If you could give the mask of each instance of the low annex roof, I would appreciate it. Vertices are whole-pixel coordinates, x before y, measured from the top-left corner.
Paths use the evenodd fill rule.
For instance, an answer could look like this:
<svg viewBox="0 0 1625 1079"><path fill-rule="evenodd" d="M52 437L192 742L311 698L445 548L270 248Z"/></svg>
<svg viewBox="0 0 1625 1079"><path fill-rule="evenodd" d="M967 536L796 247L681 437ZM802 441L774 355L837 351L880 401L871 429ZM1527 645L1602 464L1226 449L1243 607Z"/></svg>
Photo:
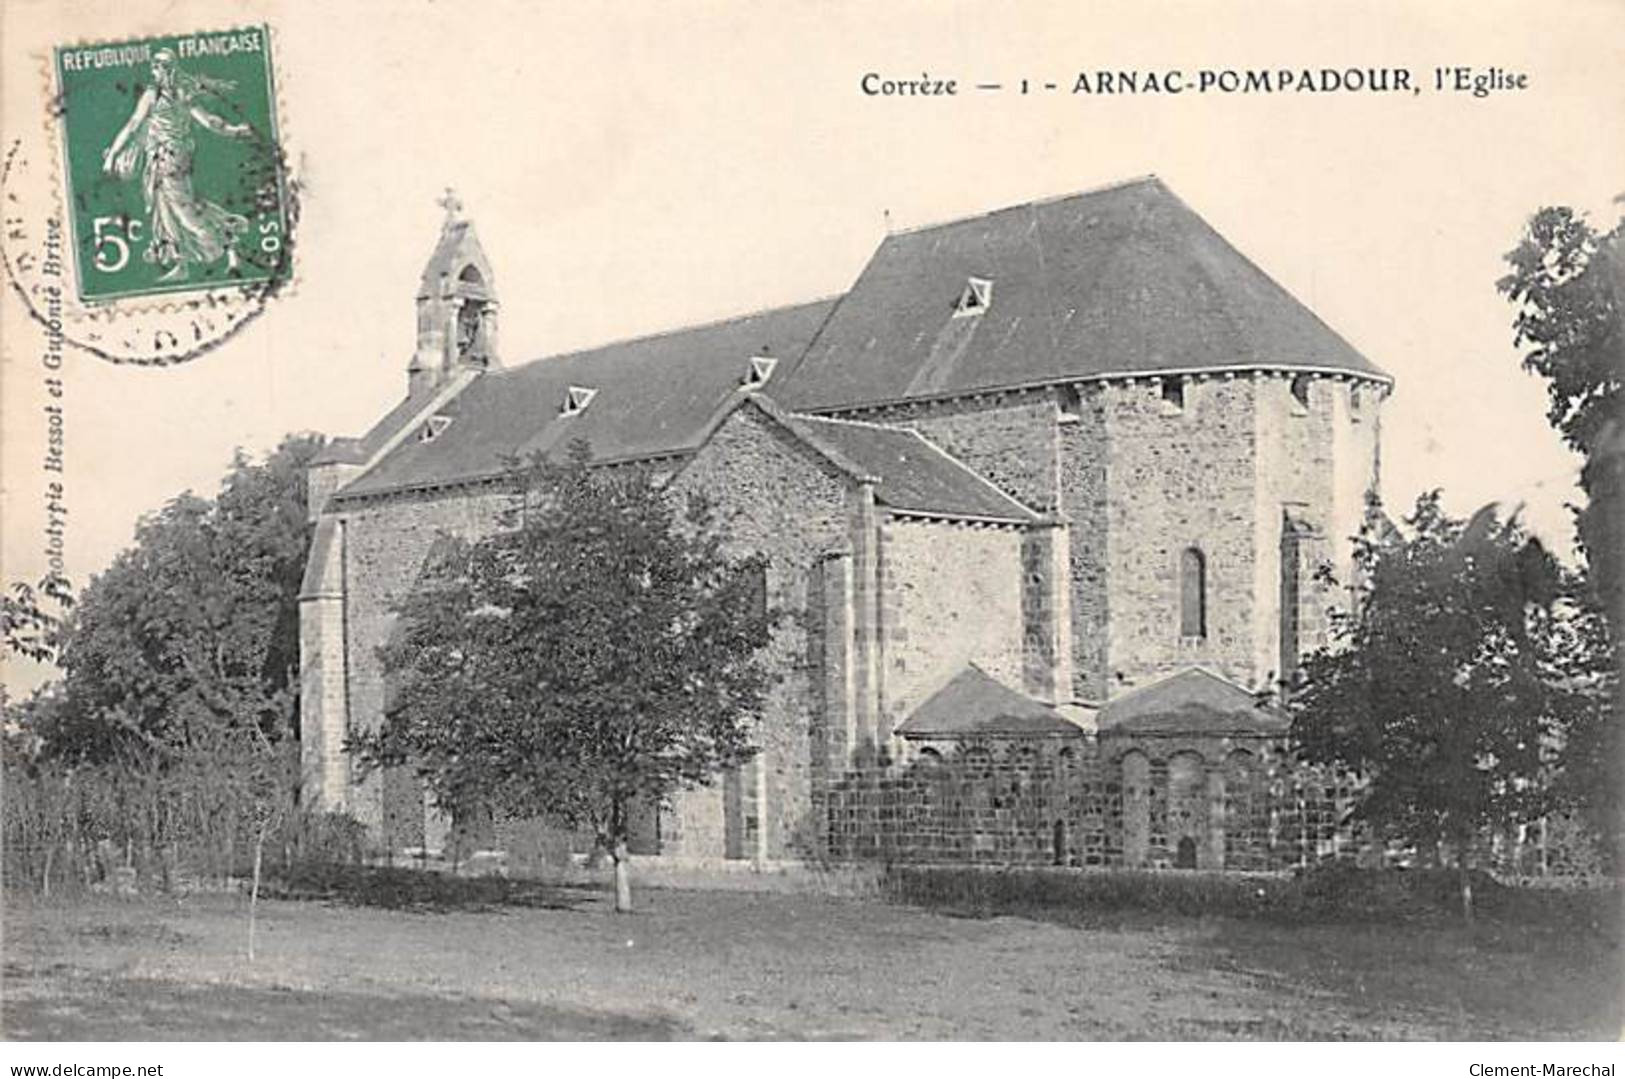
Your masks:
<svg viewBox="0 0 1625 1079"><path fill-rule="evenodd" d="M439 390L435 388L411 394L399 401L360 438L334 438L311 460L312 465L339 463L346 464L364 464L376 454L402 426L427 407Z"/></svg>
<svg viewBox="0 0 1625 1079"><path fill-rule="evenodd" d="M1115 734L1233 734L1276 736L1286 733L1290 721L1278 711L1261 705L1252 691L1202 668L1192 667L1144 687L1132 690L1106 703L1098 715L1098 730L1103 737Z"/></svg>
<svg viewBox="0 0 1625 1079"><path fill-rule="evenodd" d="M1085 730L1063 716L1054 708L1003 685L973 663L914 709L895 730L900 737L916 739L941 737L950 738L981 736L1084 736Z"/></svg>
<svg viewBox="0 0 1625 1079"><path fill-rule="evenodd" d="M1134 372L1268 367L1324 369L1387 380L1387 376L1208 225L1155 177L888 236L835 309L803 361L779 389L779 399L794 410L828 410Z"/></svg>
<svg viewBox="0 0 1625 1079"><path fill-rule="evenodd" d="M875 501L892 509L920 514L1030 524L1042 518L913 430L863 423L804 417L789 418L790 426L816 444L829 450L875 482Z"/></svg>
<svg viewBox="0 0 1625 1079"><path fill-rule="evenodd" d="M449 420L431 441L406 438L377 464L342 490L340 498L461 482L501 474L505 458L524 458L535 452L562 461L573 441L584 438L598 462L645 458L692 451L704 439L719 406L739 391L755 355L799 358L833 304L826 300L640 338L482 373L436 414ZM572 415L563 414L574 389L593 390L588 405ZM396 427L415 412L408 399L373 430L378 431L397 416Z"/></svg>

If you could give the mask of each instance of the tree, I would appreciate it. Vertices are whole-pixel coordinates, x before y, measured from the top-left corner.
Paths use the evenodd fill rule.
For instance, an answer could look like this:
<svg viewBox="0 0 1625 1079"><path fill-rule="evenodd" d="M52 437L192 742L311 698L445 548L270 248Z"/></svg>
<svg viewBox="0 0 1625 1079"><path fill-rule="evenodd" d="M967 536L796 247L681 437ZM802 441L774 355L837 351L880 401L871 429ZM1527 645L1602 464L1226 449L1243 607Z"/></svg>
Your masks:
<svg viewBox="0 0 1625 1079"><path fill-rule="evenodd" d="M1585 457L1580 479L1588 503L1576 513L1577 532L1595 599L1607 621L1601 644L1592 636L1585 653L1595 659L1592 680L1613 688L1625 659L1625 400L1620 392L1625 379L1625 218L1604 234L1570 208L1546 207L1534 215L1519 243L1506 257L1512 270L1498 282L1498 288L1516 307L1515 344L1528 347L1522 365L1546 380L1549 398L1548 419L1570 447ZM1620 795L1625 783L1625 704L1613 690L1612 705L1573 733L1563 790L1570 801L1584 807L1607 837L1617 864L1625 864L1625 810ZM1605 643L1611 629L1612 648Z"/></svg>
<svg viewBox="0 0 1625 1079"><path fill-rule="evenodd" d="M1533 215L1519 244L1504 257L1513 270L1497 282L1498 289L1518 308L1513 325L1516 344L1530 346L1522 361L1526 369L1547 379L1549 398L1548 420L1572 448L1589 457L1621 418L1621 390L1625 377L1625 284L1625 218L1607 233L1601 233L1582 216L1567 207L1546 207Z"/></svg>
<svg viewBox="0 0 1625 1079"><path fill-rule="evenodd" d="M138 524L135 543L87 586L63 635L60 661L65 670L66 700L42 735L47 754L74 760L106 760L127 749L162 753L189 746L224 745L234 734L274 743L290 738L297 713L298 651L297 595L310 538L305 507L305 467L323 443L315 436L288 437L264 462L253 462L240 450L215 499L184 493Z"/></svg>
<svg viewBox="0 0 1625 1079"><path fill-rule="evenodd" d="M728 557L700 502L691 500L683 514L642 469L590 469L580 446L568 467L534 463L515 470L522 496L501 531L474 543L441 537L416 588L400 603L398 629L381 654L392 692L381 727L354 746L370 764L413 765L441 807L460 817L485 812L513 819L544 817L591 829L614 860L617 911L631 910L627 846L634 812L654 807L680 787L707 784L719 770L749 758L751 721L759 715L770 678L759 656L776 618L765 606L762 559Z"/></svg>
<svg viewBox="0 0 1625 1079"><path fill-rule="evenodd" d="M1331 646L1308 658L1287 698L1294 739L1305 761L1351 768L1367 780L1354 813L1382 835L1427 850L1449 845L1459 866L1464 916L1472 918L1471 870L1478 841L1487 831L1538 819L1550 806L1552 770L1569 731L1595 707L1572 648L1577 618L1560 565L1511 518L1502 521L1491 504L1465 523L1445 515L1437 491L1421 497L1405 523L1410 534L1363 535L1356 544L1359 587L1355 610L1334 615Z"/></svg>
<svg viewBox="0 0 1625 1079"><path fill-rule="evenodd" d="M9 594L0 594L0 656L17 656L37 662L48 662L54 659L59 645L63 616L73 605L71 586L66 578L56 573L48 573L35 588L23 582L13 582Z"/></svg>

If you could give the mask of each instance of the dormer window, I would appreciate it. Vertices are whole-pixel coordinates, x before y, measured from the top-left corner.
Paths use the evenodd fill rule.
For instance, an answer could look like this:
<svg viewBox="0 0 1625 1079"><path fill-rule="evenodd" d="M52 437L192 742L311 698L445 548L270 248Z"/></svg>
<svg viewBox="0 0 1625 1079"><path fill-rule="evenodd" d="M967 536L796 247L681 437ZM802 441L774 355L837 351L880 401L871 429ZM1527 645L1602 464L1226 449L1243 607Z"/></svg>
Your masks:
<svg viewBox="0 0 1625 1079"><path fill-rule="evenodd" d="M429 418L419 432L419 442L428 443L433 441L441 435L452 423L452 417L437 414Z"/></svg>
<svg viewBox="0 0 1625 1079"><path fill-rule="evenodd" d="M775 357L764 354L760 354L750 358L750 368L742 382L742 386L746 388L755 388L764 385L771 377L778 361Z"/></svg>
<svg viewBox="0 0 1625 1079"><path fill-rule="evenodd" d="M597 392L595 388L589 388L569 386L560 414L561 418L577 415L584 411Z"/></svg>
<svg viewBox="0 0 1625 1079"><path fill-rule="evenodd" d="M1164 411L1168 413L1178 413L1183 412L1185 405L1185 378L1178 376L1165 376L1160 381L1160 388Z"/></svg>
<svg viewBox="0 0 1625 1079"><path fill-rule="evenodd" d="M981 314L990 306L991 300L992 280L972 277L969 278L954 310L955 317Z"/></svg>

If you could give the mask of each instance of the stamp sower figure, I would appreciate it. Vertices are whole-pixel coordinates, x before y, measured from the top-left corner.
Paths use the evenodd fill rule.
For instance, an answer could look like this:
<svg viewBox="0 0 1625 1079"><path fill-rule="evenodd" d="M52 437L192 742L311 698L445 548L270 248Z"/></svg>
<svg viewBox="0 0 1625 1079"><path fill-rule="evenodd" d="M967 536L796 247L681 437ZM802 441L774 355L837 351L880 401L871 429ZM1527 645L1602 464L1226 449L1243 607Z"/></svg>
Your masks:
<svg viewBox="0 0 1625 1079"><path fill-rule="evenodd" d="M144 199L149 215L149 241L143 258L169 267L159 281L184 280L190 263L210 264L225 256L228 270L237 268L236 240L247 228L247 219L200 197L193 191L193 122L221 136L244 138L253 132L247 123L230 123L204 108L198 99L205 92L217 94L232 89L236 83L180 71L171 50L161 48L152 57L153 84L145 89L132 114L102 156L102 170L126 181L141 170Z"/></svg>

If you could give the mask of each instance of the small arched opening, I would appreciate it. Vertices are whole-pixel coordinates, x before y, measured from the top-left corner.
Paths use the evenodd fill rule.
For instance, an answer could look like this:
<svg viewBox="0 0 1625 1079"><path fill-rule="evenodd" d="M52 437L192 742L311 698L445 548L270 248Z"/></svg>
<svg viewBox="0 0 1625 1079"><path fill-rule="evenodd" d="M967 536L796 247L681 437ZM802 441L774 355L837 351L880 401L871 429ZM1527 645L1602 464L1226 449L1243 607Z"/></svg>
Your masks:
<svg viewBox="0 0 1625 1079"><path fill-rule="evenodd" d="M1180 633L1183 638L1197 639L1206 637L1206 560L1202 551L1194 546L1185 549L1181 554L1180 565Z"/></svg>
<svg viewBox="0 0 1625 1079"><path fill-rule="evenodd" d="M1174 866L1178 869L1195 869L1197 865L1197 849L1195 839L1189 836L1180 837L1177 845Z"/></svg>

